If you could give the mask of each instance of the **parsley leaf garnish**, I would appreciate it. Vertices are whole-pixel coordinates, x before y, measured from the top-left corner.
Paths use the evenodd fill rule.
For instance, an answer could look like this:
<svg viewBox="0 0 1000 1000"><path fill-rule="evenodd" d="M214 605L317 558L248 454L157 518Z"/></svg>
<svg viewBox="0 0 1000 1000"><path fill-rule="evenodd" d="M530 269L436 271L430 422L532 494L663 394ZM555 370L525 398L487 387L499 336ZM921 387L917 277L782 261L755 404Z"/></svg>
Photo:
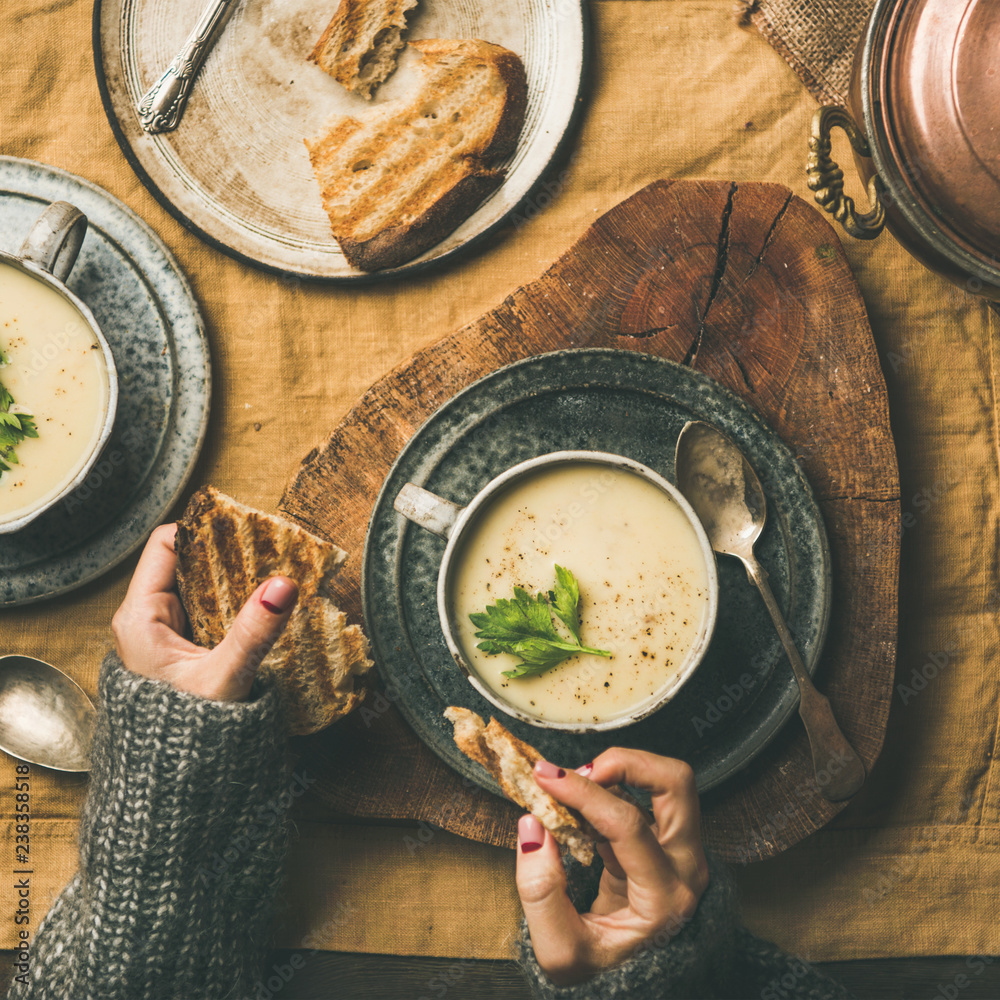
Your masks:
<svg viewBox="0 0 1000 1000"><path fill-rule="evenodd" d="M0 473L9 471L12 464L19 464L14 448L26 438L38 438L38 433L33 418L30 414L9 412L15 401L7 388L0 381ZM0 365L8 364L9 360L4 352L0 349Z"/></svg>
<svg viewBox="0 0 1000 1000"><path fill-rule="evenodd" d="M610 657L612 652L582 646L579 637L579 586L571 571L556 565L556 586L547 596L539 592L533 598L524 588L515 586L513 599L498 599L495 605L487 606L485 612L471 614L470 619L477 628L476 637L481 640L477 647L488 654L508 653L519 657L521 661L514 670L502 672L505 677L514 678L538 675L574 655L589 654ZM568 641L557 632L552 617L553 612L572 634L573 641Z"/></svg>
<svg viewBox="0 0 1000 1000"><path fill-rule="evenodd" d="M567 627L579 643L580 639L579 634L580 626L578 608L580 598L579 585L574 575L564 568L556 565L556 585L554 591L549 591L549 597L556 615Z"/></svg>

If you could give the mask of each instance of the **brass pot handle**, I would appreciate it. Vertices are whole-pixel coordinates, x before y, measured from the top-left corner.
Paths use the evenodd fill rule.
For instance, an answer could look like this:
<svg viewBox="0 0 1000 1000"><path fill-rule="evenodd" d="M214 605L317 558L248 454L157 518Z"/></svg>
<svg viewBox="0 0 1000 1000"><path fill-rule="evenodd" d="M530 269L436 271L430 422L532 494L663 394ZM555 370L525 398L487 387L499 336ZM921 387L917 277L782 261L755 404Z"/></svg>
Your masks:
<svg viewBox="0 0 1000 1000"><path fill-rule="evenodd" d="M844 172L832 158L830 132L835 127L843 128L856 154L867 158L871 156L869 144L845 108L830 105L822 107L814 114L809 145L810 154L807 163L808 186L814 193L815 200L823 210L833 215L849 235L861 239L874 239L880 234L885 224L885 211L881 197L883 186L878 174L872 176L867 187L868 198L872 208L865 214L858 214L852 198L844 194L843 185Z"/></svg>

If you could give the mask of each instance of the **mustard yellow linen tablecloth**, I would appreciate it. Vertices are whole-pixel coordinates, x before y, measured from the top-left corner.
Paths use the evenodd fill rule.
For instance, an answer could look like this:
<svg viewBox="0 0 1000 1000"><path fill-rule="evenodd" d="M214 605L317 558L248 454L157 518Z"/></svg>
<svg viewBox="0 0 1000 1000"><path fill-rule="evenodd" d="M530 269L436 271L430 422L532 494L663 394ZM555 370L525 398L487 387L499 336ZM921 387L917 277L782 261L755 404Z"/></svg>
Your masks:
<svg viewBox="0 0 1000 1000"><path fill-rule="evenodd" d="M324 437L370 383L417 349L481 314L538 274L578 237L593 218L656 177L702 177L781 182L808 198L803 169L813 98L760 36L736 27L732 0L593 0L592 90L561 192L527 224L505 230L468 259L423 277L358 289L298 286L228 259L185 231L146 192L119 151L101 108L90 48L91 0L7 0L0 7L0 34L6 55L0 79L0 152L55 164L104 186L149 222L176 254L206 314L216 380L211 431L193 482L211 482L249 503L273 510L300 458ZM740 872L747 921L754 930L813 960L1000 951L1000 773L994 763L1000 712L1000 587L996 572L1000 535L1000 435L997 424L998 322L984 305L920 268L886 235L875 243L846 245L867 304L889 387L903 490L902 621L897 683L883 756L863 792L833 825L779 858ZM396 827L328 826L314 821L307 801L283 902L281 945L406 954L505 958L517 915L512 854L449 836ZM126 588L131 562L83 590L37 606L0 611L0 651L34 654L67 668L93 695L110 619ZM75 822L87 781L32 769L33 927L75 866ZM0 759L0 948L14 945L13 763Z"/></svg>

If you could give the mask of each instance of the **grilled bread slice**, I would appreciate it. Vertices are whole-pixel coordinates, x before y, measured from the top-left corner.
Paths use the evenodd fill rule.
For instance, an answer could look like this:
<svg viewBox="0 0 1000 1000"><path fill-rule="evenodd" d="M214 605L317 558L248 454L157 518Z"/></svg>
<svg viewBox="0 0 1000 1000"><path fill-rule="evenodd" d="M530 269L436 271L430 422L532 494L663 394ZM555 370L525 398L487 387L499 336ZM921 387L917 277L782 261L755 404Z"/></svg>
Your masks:
<svg viewBox="0 0 1000 1000"><path fill-rule="evenodd" d="M536 784L533 777L533 766L541 757L538 751L512 734L492 717L487 727L479 715L463 707L451 706L444 710L445 717L454 724L454 739L460 750L488 770L508 797L535 815L550 832L559 844L565 847L581 864L590 865L594 858L595 831L579 813L560 803Z"/></svg>
<svg viewBox="0 0 1000 1000"><path fill-rule="evenodd" d="M308 58L332 76L349 91L359 93L369 100L375 88L395 70L398 53L404 44L402 35L406 27L406 14L417 5L418 0L341 0L336 12Z"/></svg>
<svg viewBox="0 0 1000 1000"><path fill-rule="evenodd" d="M258 672L274 675L286 698L292 733L313 733L345 715L360 703L364 694L363 675L371 668L367 640L358 626L346 624L346 616L333 605L326 589L347 555L341 549L286 520L251 509L209 486L194 494L178 524L175 546L178 556L178 590L197 644L212 649L221 642L241 607L265 578L277 574L289 576L299 584L299 600L282 634L263 661Z"/></svg>
<svg viewBox="0 0 1000 1000"><path fill-rule="evenodd" d="M377 108L364 121L351 117L333 119L326 133L306 143L335 237L351 265L367 272L400 265L436 244L455 228L502 182L503 171L494 166L514 151L524 120L526 105L526 77L520 58L505 48L480 40L421 40L409 44L420 53L419 84L410 101Z"/></svg>

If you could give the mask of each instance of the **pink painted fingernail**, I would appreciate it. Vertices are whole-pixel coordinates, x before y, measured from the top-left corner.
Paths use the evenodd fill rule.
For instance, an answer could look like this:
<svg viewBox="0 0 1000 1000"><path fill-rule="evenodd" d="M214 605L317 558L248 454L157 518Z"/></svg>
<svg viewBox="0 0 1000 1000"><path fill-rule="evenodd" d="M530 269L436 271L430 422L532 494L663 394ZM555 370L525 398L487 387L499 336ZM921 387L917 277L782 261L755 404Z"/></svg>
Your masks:
<svg viewBox="0 0 1000 1000"><path fill-rule="evenodd" d="M575 773L579 774L583 776L587 776L593 769L593 762L588 762L575 769Z"/></svg>
<svg viewBox="0 0 1000 1000"><path fill-rule="evenodd" d="M276 578L269 581L260 595L260 602L271 613L277 615L285 613L294 603L297 596L297 587L288 581L280 578Z"/></svg>
<svg viewBox="0 0 1000 1000"><path fill-rule="evenodd" d="M518 825L518 839L521 852L526 854L531 853L540 849L544 840L544 829L540 821L533 814L528 814L520 818Z"/></svg>
<svg viewBox="0 0 1000 1000"><path fill-rule="evenodd" d="M535 774L540 777L547 778L564 778L566 773L565 770L545 760L538 760L534 766Z"/></svg>

